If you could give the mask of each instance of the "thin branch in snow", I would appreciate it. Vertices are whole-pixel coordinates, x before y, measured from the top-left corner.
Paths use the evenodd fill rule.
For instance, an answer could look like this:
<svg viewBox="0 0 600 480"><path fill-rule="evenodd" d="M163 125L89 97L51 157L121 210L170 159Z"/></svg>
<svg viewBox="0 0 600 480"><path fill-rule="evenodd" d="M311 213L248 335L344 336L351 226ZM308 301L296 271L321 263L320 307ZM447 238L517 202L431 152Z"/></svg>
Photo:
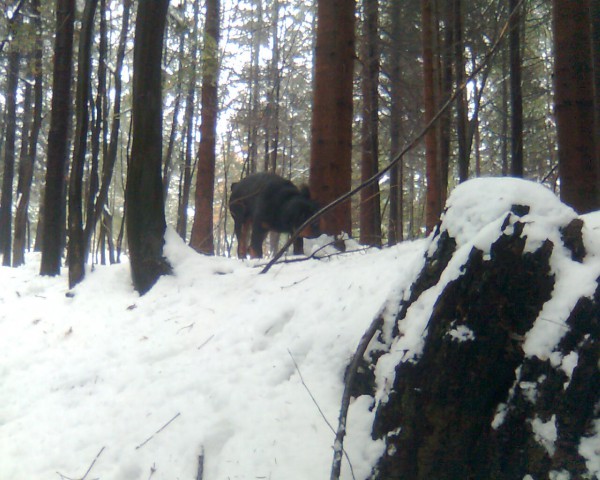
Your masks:
<svg viewBox="0 0 600 480"><path fill-rule="evenodd" d="M198 468L196 480L203 480L204 459L204 446L201 446L201 451L198 457Z"/></svg>
<svg viewBox="0 0 600 480"><path fill-rule="evenodd" d="M149 441L153 439L155 435L156 435L162 431L178 417L180 416L180 412L177 413L177 414L151 436L139 445L135 447L136 450L139 449L149 442Z"/></svg>
<svg viewBox="0 0 600 480"><path fill-rule="evenodd" d="M202 349L205 345L209 343L214 337L214 334L212 335L198 347L198 350Z"/></svg>
<svg viewBox="0 0 600 480"><path fill-rule="evenodd" d="M320 406L305 382L302 375L298 365L293 355L288 348L288 352L290 356L298 374L302 384L308 393L313 402L327 425L335 435L336 432L333 427L326 417ZM352 464L348 455L342 446L342 450L348 462L350 468L351 474L353 479L356 480L353 469Z"/></svg>
<svg viewBox="0 0 600 480"><path fill-rule="evenodd" d="M355 378L360 362L363 357L370 342L377 331L381 329L384 319L380 313L372 322L368 329L364 333L358 345L357 349L347 370L338 423L338 428L334 445L334 456L331 473L330 480L338 480L340 475L341 470L342 452L346 453L343 448L343 442L346 431L346 421L351 398L351 388Z"/></svg>
<svg viewBox="0 0 600 480"><path fill-rule="evenodd" d="M103 446L98 453L92 462L85 474L79 479L75 479L68 477L64 475L59 472L55 472L64 480L85 480L88 475L94 466L96 462L105 449L107 447Z"/></svg>

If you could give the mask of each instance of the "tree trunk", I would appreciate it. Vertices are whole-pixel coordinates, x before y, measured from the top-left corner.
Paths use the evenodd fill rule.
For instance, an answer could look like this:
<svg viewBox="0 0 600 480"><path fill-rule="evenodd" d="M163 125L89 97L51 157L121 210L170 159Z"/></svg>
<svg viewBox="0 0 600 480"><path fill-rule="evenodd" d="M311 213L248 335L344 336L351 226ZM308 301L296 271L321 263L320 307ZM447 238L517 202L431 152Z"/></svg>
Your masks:
<svg viewBox="0 0 600 480"><path fill-rule="evenodd" d="M400 2L394 1L390 3L391 26L390 39L391 47L389 56L390 86L390 159L394 158L400 152L401 116L401 74L400 63L401 41ZM395 164L390 171L390 187L388 237L388 245L392 246L403 239L403 162Z"/></svg>
<svg viewBox="0 0 600 480"><path fill-rule="evenodd" d="M507 49L502 49L501 56L502 54L502 69L501 92L501 105L500 114L502 115L500 135L501 149L501 162L502 166L501 168L502 176L508 176L509 168L508 143L509 133L508 128L508 86L507 79L509 76L508 71L507 58L508 54Z"/></svg>
<svg viewBox="0 0 600 480"><path fill-rule="evenodd" d="M353 0L318 0L315 59L315 73L310 166L310 188L312 197L324 207L351 189L352 118L353 104L352 97L354 56L354 19L355 5ZM351 203L347 200L322 218L322 232L329 234L352 233Z"/></svg>
<svg viewBox="0 0 600 480"><path fill-rule="evenodd" d="M194 1L194 9L193 56L191 64L191 71L187 90L184 120L186 126L185 155L183 167L183 182L178 206L177 225L177 231L181 238L185 241L187 237L188 214L187 216L192 178L192 162L194 142L195 121L194 121L196 82L196 56L198 53L198 31L199 1Z"/></svg>
<svg viewBox="0 0 600 480"><path fill-rule="evenodd" d="M123 0L123 13L118 45L116 55L116 60L114 72L114 101L110 131L110 139L103 163L101 183L94 209L94 223L90 230L94 229L102 214L108 199L108 194L116 161L119 142L121 119L121 102L122 80L121 78L128 32L131 7L133 0ZM112 251L110 257L114 258ZM110 249L112 242L109 242Z"/></svg>
<svg viewBox="0 0 600 480"><path fill-rule="evenodd" d="M207 0L206 7L206 19L204 39L203 74L201 99L202 103L201 122L201 138L198 155L196 191L195 204L196 208L190 244L196 251L207 254L214 254L213 226L213 213L216 143L216 126L218 110L217 98L218 94L218 50L220 19L220 0Z"/></svg>
<svg viewBox="0 0 600 480"><path fill-rule="evenodd" d="M28 147L28 152L23 164L19 180L19 197L15 217L15 224L13 258L13 265L18 266L24 264L25 260L24 256L28 215L28 211L34 167L36 158L38 139L41 126L43 102L42 30L40 12L40 0L33 0L31 8L33 13L33 22L35 29L35 49L31 72L34 78L33 97L33 110L30 137L27 143Z"/></svg>
<svg viewBox="0 0 600 480"><path fill-rule="evenodd" d="M98 0L87 0L82 20L82 25L80 37L78 61L78 72L76 99L76 120L74 153L72 167L69 181L68 216L68 232L69 236L68 249L69 281L69 288L73 288L77 284L82 281L85 275L85 262L86 252L83 225L82 198L84 164L85 164L88 129L89 123L89 101L91 89L90 85L91 75L91 47L93 34L94 18Z"/></svg>
<svg viewBox="0 0 600 480"><path fill-rule="evenodd" d="M68 135L71 111L71 92L72 70L73 38L75 11L75 0L57 0L57 17L54 55L53 90L47 160L46 183L44 202L43 241L40 274L45 275L60 275L61 258L64 242L66 208L65 195L69 145Z"/></svg>
<svg viewBox="0 0 600 480"><path fill-rule="evenodd" d="M467 181L469 174L470 152L468 146L467 135L468 125L467 106L466 91L462 90L457 99L457 128L456 126L458 141L458 162L459 182ZM453 23L454 45L455 83L457 89L461 88L465 80L465 64L463 51L464 47L463 36L462 11L462 0L452 0L453 6L451 18Z"/></svg>
<svg viewBox="0 0 600 480"><path fill-rule="evenodd" d="M270 67L270 82L268 96L268 116L267 114L268 127L267 137L269 141L268 161L269 165L267 170L277 174L277 165L279 142L279 121L281 76L280 65L279 17L280 4L279 0L274 0L272 7L273 11L271 25L272 37L272 57Z"/></svg>
<svg viewBox="0 0 600 480"><path fill-rule="evenodd" d="M171 268L163 255L164 235L166 228L161 174L162 158L162 113L161 72L163 41L169 0L157 0L152 2L140 2L138 6L134 50L133 95L133 142L130 162L128 170L125 197L127 206L126 222L132 277L135 289L142 294L146 293L156 282L160 276L171 272Z"/></svg>
<svg viewBox="0 0 600 480"><path fill-rule="evenodd" d="M522 100L521 63L521 41L520 37L521 23L521 13L519 12L512 16L509 37L510 67L510 93L511 115L511 175L517 177L523 177L524 173L523 156L523 113ZM518 5L519 0L509 0L509 12L512 13Z"/></svg>
<svg viewBox="0 0 600 480"><path fill-rule="evenodd" d="M442 209L442 180L439 156L438 130L434 124L425 135L426 159L426 176L427 180L426 201L426 229L428 233L432 231L439 219ZM421 0L423 56L423 75L425 115L425 124L430 123L436 113L437 102L435 92L434 61L434 21L432 0Z"/></svg>
<svg viewBox="0 0 600 480"><path fill-rule="evenodd" d="M13 184L14 178L15 152L16 126L16 114L17 92L18 85L20 60L21 56L16 44L12 44L11 49L8 55L8 67L6 95L6 113L5 117L6 125L4 153L4 167L2 189L0 203L0 251L3 255L3 266L11 266L12 227Z"/></svg>
<svg viewBox="0 0 600 480"><path fill-rule="evenodd" d="M179 62L174 104L171 127L164 163L163 180L163 195L165 203L168 197L168 193L171 177L173 152L177 136L178 126L178 119L181 106L182 91L183 87L184 65L185 39L185 31L183 28L180 33L179 44Z"/></svg>
<svg viewBox="0 0 600 480"><path fill-rule="evenodd" d="M379 50L378 25L378 0L363 0L364 12L362 55L363 72L361 81L363 100L361 139L361 179L363 183L378 172L378 158L379 142L378 138L379 106L378 97L380 58ZM381 246L382 242L379 182L374 182L369 186L362 189L360 193L360 243L364 245Z"/></svg>
<svg viewBox="0 0 600 480"><path fill-rule="evenodd" d="M92 243L92 237L96 229L97 220L95 216L95 205L99 191L99 164L102 135L106 130L104 126L106 122L107 89L106 85L107 75L107 36L106 13L106 0L100 0L100 39L98 49L98 68L97 91L94 108L96 113L91 117L95 120L92 126L91 145L91 165L89 177L89 186L87 194L86 215L86 220L84 232L84 261L88 257ZM106 142L102 142L103 150L106 151Z"/></svg>
<svg viewBox="0 0 600 480"><path fill-rule="evenodd" d="M555 110L557 126L561 199L581 214L600 209L599 180L599 164L595 149L593 81L591 53L591 34L590 4L589 0L570 2L566 0L553 0L553 20L555 61L554 66L555 90Z"/></svg>
<svg viewBox="0 0 600 480"><path fill-rule="evenodd" d="M261 39L263 24L263 9L262 0L258 0L256 10L257 17L255 26L252 37L252 55L249 81L251 85L251 93L248 106L248 138L247 155L245 169L246 174L257 173L258 153L258 127L260 122L259 117L260 76L260 61Z"/></svg>
<svg viewBox="0 0 600 480"><path fill-rule="evenodd" d="M590 11L592 27L592 57L594 77L593 76L594 90L595 131L596 160L600 163L600 0L591 0Z"/></svg>

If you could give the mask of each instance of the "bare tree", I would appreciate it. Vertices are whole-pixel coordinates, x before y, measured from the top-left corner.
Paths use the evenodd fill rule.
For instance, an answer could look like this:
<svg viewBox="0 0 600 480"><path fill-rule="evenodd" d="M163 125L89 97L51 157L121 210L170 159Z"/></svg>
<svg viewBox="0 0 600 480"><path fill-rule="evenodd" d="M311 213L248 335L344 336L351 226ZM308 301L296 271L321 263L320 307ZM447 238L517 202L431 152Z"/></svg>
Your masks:
<svg viewBox="0 0 600 480"><path fill-rule="evenodd" d="M425 137L426 151L426 176L427 180L426 201L426 227L428 232L432 231L439 219L442 209L442 168L438 151L439 145L438 129L434 126L428 130ZM437 108L434 65L435 61L434 54L434 14L432 0L421 0L422 27L424 91L425 119L426 125L434 118Z"/></svg>
<svg viewBox="0 0 600 480"><path fill-rule="evenodd" d="M518 11L511 16L509 38L510 70L510 94L511 116L511 172L512 176L523 177L524 172L523 157L523 116L521 74L522 67L521 62L521 37L520 33L521 25L521 13ZM519 0L509 0L509 12L514 12L519 3Z"/></svg>
<svg viewBox="0 0 600 480"><path fill-rule="evenodd" d="M196 251L208 254L214 254L213 226L213 212L216 146L216 126L218 110L217 100L219 67L218 62L218 46L220 31L220 4L219 0L206 0L206 19L204 41L202 91L201 96L202 107L201 118L201 138L198 155L195 204L196 208L192 230L190 244Z"/></svg>
<svg viewBox="0 0 600 480"><path fill-rule="evenodd" d="M75 142L72 166L69 182L68 215L68 230L69 238L68 247L69 287L72 288L84 279L85 273L86 248L83 227L83 177L87 146L87 139L89 123L89 99L91 91L90 83L91 73L91 52L94 18L98 0L87 0L83 15L79 47L78 62L76 101L76 125Z"/></svg>
<svg viewBox="0 0 600 480"><path fill-rule="evenodd" d="M596 154L594 128L594 111L591 34L590 0L571 2L567 0L553 0L553 25L555 48L555 105L557 125L559 161L559 170L561 182L561 199L581 214L600 208L599 181L599 161Z"/></svg>
<svg viewBox="0 0 600 480"><path fill-rule="evenodd" d="M61 259L64 243L66 207L65 194L69 144L68 137L71 109L71 92L73 39L75 8L75 0L57 0L56 19L56 35L55 39L52 106L48 144L46 182L44 199L43 240L41 265L40 274L45 275L60 275Z"/></svg>
<svg viewBox="0 0 600 480"><path fill-rule="evenodd" d="M326 205L350 190L351 184L352 121L353 104L352 99L355 30L355 5L353 0L317 0L317 28L315 58L314 100L313 105L310 174L310 192L321 205ZM345 202L323 217L322 226L324 232L330 234L351 233L352 227L350 202Z"/></svg>
<svg viewBox="0 0 600 480"><path fill-rule="evenodd" d="M363 102L361 141L361 181L366 181L378 172L379 166L378 156L379 144L378 129L379 119L379 105L378 96L380 61L378 29L379 30L378 0L363 0L364 11L362 51L362 77L361 81ZM360 192L360 243L367 245L381 246L382 241L379 182L374 182Z"/></svg>
<svg viewBox="0 0 600 480"><path fill-rule="evenodd" d="M133 138L131 158L128 170L125 196L127 205L126 222L132 277L135 289L142 294L146 293L156 282L160 276L171 272L171 267L163 255L164 235L166 228L161 171L162 159L162 118L161 63L165 27L169 0L144 0L138 4L134 51L133 96Z"/></svg>
<svg viewBox="0 0 600 480"><path fill-rule="evenodd" d="M3 266L11 266L12 226L13 184L14 179L16 124L16 114L17 94L21 54L17 43L12 43L8 55L8 76L6 90L6 130L5 135L4 168L1 197L0 202L0 251L3 255Z"/></svg>
<svg viewBox="0 0 600 480"><path fill-rule="evenodd" d="M40 10L40 0L32 0L31 8L35 33L35 43L30 75L33 75L33 103L32 122L30 132L30 137L27 142L28 151L21 164L19 177L17 209L15 215L15 223L13 251L13 266L20 266L26 261L24 257L29 203L30 199L34 167L37 151L39 134L41 128L43 101L43 74L42 51L43 47L42 38L42 26Z"/></svg>

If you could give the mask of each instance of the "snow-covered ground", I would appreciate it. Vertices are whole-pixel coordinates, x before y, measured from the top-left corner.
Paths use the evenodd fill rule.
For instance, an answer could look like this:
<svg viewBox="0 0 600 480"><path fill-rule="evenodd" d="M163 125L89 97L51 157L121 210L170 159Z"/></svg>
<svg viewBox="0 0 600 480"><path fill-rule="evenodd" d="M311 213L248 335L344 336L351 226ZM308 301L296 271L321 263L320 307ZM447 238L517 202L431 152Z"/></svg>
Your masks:
<svg viewBox="0 0 600 480"><path fill-rule="evenodd" d="M423 240L380 251L276 265L263 276L257 262L197 255L169 230L165 252L174 267L174 275L162 278L143 298L132 290L128 264L96 268L67 296L67 278L38 277L39 258L31 255L25 268L0 268L0 480L38 480L64 477L81 478L102 449L88 477L113 480L196 479L199 455L204 454L204 479L327 479L335 436L320 413L336 429L344 370L366 328L388 302L393 307L422 264ZM383 444L370 441L370 399L358 399L352 407L346 448L357 478L366 476ZM343 478L352 478L345 464Z"/></svg>
<svg viewBox="0 0 600 480"><path fill-rule="evenodd" d="M94 268L75 290L68 292L66 275L56 278L38 277L39 256L29 255L27 265L18 269L0 268L0 480L86 479L117 480L196 479L200 457L204 458L204 480L255 479L287 480L328 479L334 439L338 416L345 369L364 331L383 310L388 330L400 301L419 271L432 240L409 241L396 247L275 265L267 274L260 274L259 262L197 255L169 229L164 252L175 269L173 275L164 277L142 298L132 288L128 264ZM449 200L453 207L445 216L445 228L458 239L458 248L489 245L515 199L532 206L528 226L531 249L554 224L575 215L540 186L526 187L519 181L488 181L484 184L470 183ZM373 398L361 396L351 404L345 445L356 479L365 478L385 445L370 438ZM573 279L586 291L595 289L594 269L600 269L600 222L596 216L587 216L586 243L594 248L586 261L590 271L565 261L562 252L553 267L563 275L565 300L554 297L556 323L564 319L574 294ZM418 353L424 323L436 297L432 291L429 305L417 304L402 326L408 347ZM557 340L544 334L530 336L531 354L550 354ZM600 432L581 447L591 465L600 469ZM344 459L342 479L353 478ZM451 275L460 275L460 257L455 257L455 269ZM378 382L384 382L385 372L378 371Z"/></svg>

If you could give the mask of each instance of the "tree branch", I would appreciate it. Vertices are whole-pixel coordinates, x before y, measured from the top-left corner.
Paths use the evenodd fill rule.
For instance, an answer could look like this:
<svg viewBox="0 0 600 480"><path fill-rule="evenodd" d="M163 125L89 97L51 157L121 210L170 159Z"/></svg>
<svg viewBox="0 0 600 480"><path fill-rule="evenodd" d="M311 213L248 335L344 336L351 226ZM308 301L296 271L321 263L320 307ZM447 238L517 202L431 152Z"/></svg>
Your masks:
<svg viewBox="0 0 600 480"><path fill-rule="evenodd" d="M468 84L479 74L492 58L500 47L502 40L508 31L512 20L523 3L524 0L520 0L513 10L510 14L498 37L482 61L456 90L421 131L409 144L392 159L388 165L361 184L322 208L307 220L291 235L287 241L261 272L261 274L267 273L269 270L293 243L299 236L300 232L320 217L365 188L377 181L402 159L405 154L415 148L429 130L449 108L458 97L466 88Z"/></svg>

